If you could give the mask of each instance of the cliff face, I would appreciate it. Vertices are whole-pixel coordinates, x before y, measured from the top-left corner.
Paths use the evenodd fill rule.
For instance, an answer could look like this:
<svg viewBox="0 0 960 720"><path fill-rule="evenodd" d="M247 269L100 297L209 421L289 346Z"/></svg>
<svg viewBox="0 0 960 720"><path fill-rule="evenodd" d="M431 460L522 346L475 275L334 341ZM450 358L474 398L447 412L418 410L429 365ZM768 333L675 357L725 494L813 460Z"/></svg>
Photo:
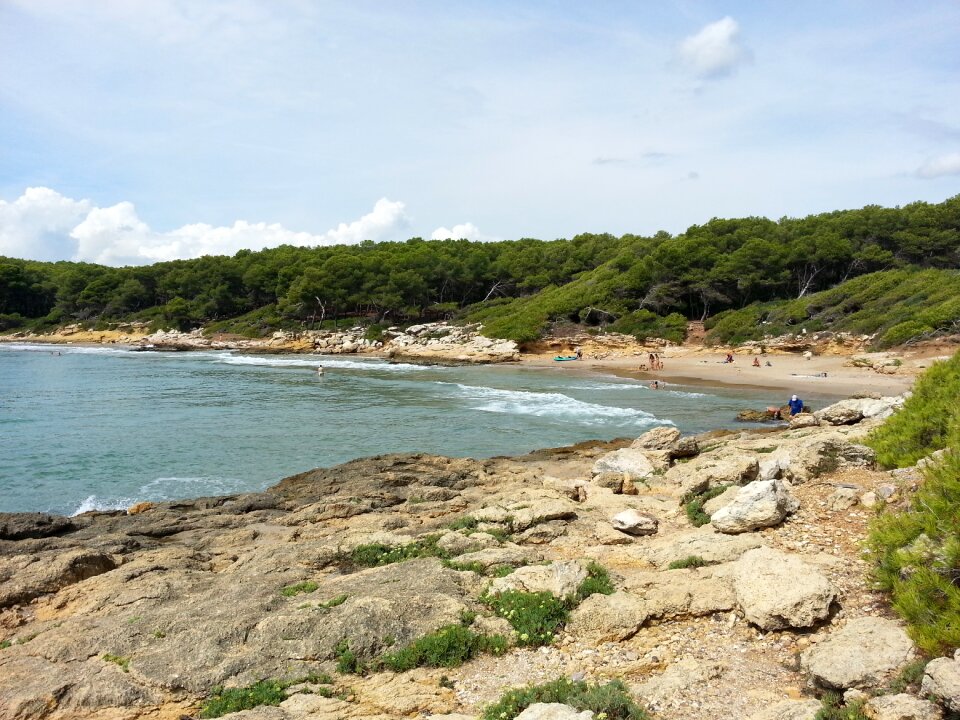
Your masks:
<svg viewBox="0 0 960 720"><path fill-rule="evenodd" d="M137 506L128 513L94 513L68 519L37 515L0 516L0 717L16 720L39 718L176 718L196 715L200 702L217 686L242 686L267 678L291 681L330 672L331 684L292 684L281 707L251 710L246 718L386 718L463 713L471 717L510 686L579 673L590 679L623 678L658 718L747 717L776 701L804 696L812 679L823 685L833 681L820 656L801 668L795 659L856 617L879 617L895 651L871 654L886 659L848 686L875 685L908 660L911 652L880 598L868 589L857 543L870 513L862 505L896 500L899 486L889 473L872 470L870 451L857 443L861 424L682 438L661 428L632 443L594 443L521 457L479 461L420 455L380 456L296 475L263 493ZM469 624L475 632L522 639L480 597L513 588L564 595L584 578L591 559L609 570L615 593L586 596L551 643L539 649L515 647L502 656L483 655L458 668L343 675L334 670L346 649L366 663L447 625ZM706 506L718 526L693 527L680 499L729 483L733 486ZM703 566L669 570L672 562L698 557Z"/></svg>

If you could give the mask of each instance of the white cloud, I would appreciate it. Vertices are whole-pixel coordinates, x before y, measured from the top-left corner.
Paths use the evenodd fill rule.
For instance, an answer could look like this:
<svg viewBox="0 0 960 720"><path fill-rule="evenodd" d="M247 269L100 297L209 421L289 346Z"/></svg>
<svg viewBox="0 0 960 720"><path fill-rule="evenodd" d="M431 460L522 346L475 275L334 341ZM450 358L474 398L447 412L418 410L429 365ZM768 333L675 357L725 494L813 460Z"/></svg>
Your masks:
<svg viewBox="0 0 960 720"><path fill-rule="evenodd" d="M466 239L476 241L496 241L500 239L483 234L477 226L470 222L458 224L449 229L445 227L440 227L433 231L430 238L434 240L455 239Z"/></svg>
<svg viewBox="0 0 960 720"><path fill-rule="evenodd" d="M0 200L0 253L16 257L47 260L68 259L111 265L139 264L212 255L231 255L242 249L260 250L285 244L303 246L354 244L367 239L380 240L398 239L399 232L409 225L404 202L379 199L371 212L350 223L343 223L321 235L289 230L279 224L253 223L238 219L232 226L217 227L206 224L189 224L165 233L155 232L139 218L133 204L125 201L106 208L95 207L88 200L74 201L48 188L30 188L11 204Z"/></svg>
<svg viewBox="0 0 960 720"><path fill-rule="evenodd" d="M739 24L728 16L718 21L707 25L697 33L684 39L678 49L678 55L682 66L699 78L707 79L720 77L733 73L739 65L750 60L751 54L739 41Z"/></svg>
<svg viewBox="0 0 960 720"><path fill-rule="evenodd" d="M11 202L0 200L0 255L41 260L52 260L65 259L73 255L73 244L69 237L70 230L86 217L93 205L87 200L73 200L45 187L32 187L26 189L22 196Z"/></svg>
<svg viewBox="0 0 960 720"><path fill-rule="evenodd" d="M951 153L928 160L916 170L916 175L922 178L930 179L950 175L960 175L960 153Z"/></svg>

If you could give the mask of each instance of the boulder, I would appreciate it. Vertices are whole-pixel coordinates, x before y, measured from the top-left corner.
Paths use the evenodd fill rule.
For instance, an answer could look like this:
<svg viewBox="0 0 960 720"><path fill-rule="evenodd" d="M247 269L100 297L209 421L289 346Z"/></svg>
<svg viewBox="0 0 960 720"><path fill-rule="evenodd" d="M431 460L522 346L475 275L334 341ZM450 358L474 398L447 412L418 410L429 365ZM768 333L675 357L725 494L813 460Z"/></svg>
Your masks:
<svg viewBox="0 0 960 720"><path fill-rule="evenodd" d="M620 642L633 637L640 629L649 616L646 604L640 598L623 591L618 591L610 595L594 594L589 596L572 612L566 631L579 635L587 636L599 642L615 641Z"/></svg>
<svg viewBox="0 0 960 720"><path fill-rule="evenodd" d="M671 450L671 457L675 459L689 458L698 455L700 451L700 447L699 442L695 436L686 436L677 440Z"/></svg>
<svg viewBox="0 0 960 720"><path fill-rule="evenodd" d="M496 594L511 590L527 592L549 592L560 599L575 593L579 586L589 575L585 567L580 561L562 561L544 565L523 566L506 577L494 579L490 586L490 592Z"/></svg>
<svg viewBox="0 0 960 720"><path fill-rule="evenodd" d="M567 705L559 703L536 703L529 706L522 712L516 716L516 720L593 720L594 715L590 710L579 711Z"/></svg>
<svg viewBox="0 0 960 720"><path fill-rule="evenodd" d="M735 534L778 525L788 515L799 509L799 502L791 496L781 480L770 480L766 481L754 481L740 488L736 498L711 516L711 524L722 533Z"/></svg>
<svg viewBox="0 0 960 720"><path fill-rule="evenodd" d="M899 397L888 397L886 398L855 398L843 400L816 412L815 415L821 424L838 425L855 424L865 418L887 418L898 408L902 406L903 398Z"/></svg>
<svg viewBox="0 0 960 720"><path fill-rule="evenodd" d="M632 509L628 509L617 514L610 520L613 528L629 535L637 536L644 535L651 535L657 533L659 521L654 517L648 514Z"/></svg>
<svg viewBox="0 0 960 720"><path fill-rule="evenodd" d="M593 465L593 474L598 475L604 473L624 473L635 479L645 478L654 474L655 468L643 451L630 448L621 448L600 457Z"/></svg>
<svg viewBox="0 0 960 720"><path fill-rule="evenodd" d="M918 698L909 694L903 694L885 695L869 699L864 706L864 714L872 720L942 720L942 712L938 706L926 700Z"/></svg>
<svg viewBox="0 0 960 720"><path fill-rule="evenodd" d="M661 426L650 430L635 440L630 447L634 449L647 450L670 450L680 437L680 432L676 427L670 426Z"/></svg>
<svg viewBox="0 0 960 720"><path fill-rule="evenodd" d="M843 467L857 467L872 468L875 464L875 452L869 447L849 442L846 438L838 434L834 433L826 435L818 435L792 449L790 453L789 469L785 476L793 482L804 482Z"/></svg>
<svg viewBox="0 0 960 720"><path fill-rule="evenodd" d="M733 586L737 601L748 621L764 630L811 627L828 616L831 605L837 597L837 590L829 580L814 568L796 557L767 547L763 547L745 552L734 565Z"/></svg>
<svg viewBox="0 0 960 720"><path fill-rule="evenodd" d="M802 654L801 659L802 667L811 674L815 682L824 687L841 689L878 687L885 677L908 662L913 654L913 645L906 633L897 622L880 617L863 617L851 620L842 628Z"/></svg>
<svg viewBox="0 0 960 720"><path fill-rule="evenodd" d="M692 556L699 557L710 564L732 562L749 550L760 547L762 543L761 539L755 535L728 535L717 532L710 524L680 535L672 535L654 541L640 551L647 560L658 567L665 567L672 563Z"/></svg>
<svg viewBox="0 0 960 720"><path fill-rule="evenodd" d="M756 714L750 716L749 720L815 720L822 707L822 703L814 699L808 700L787 700L776 703Z"/></svg>
<svg viewBox="0 0 960 720"><path fill-rule="evenodd" d="M933 696L939 699L945 707L954 712L960 712L960 649L954 653L954 658L937 658L927 664L921 686L921 693L925 696Z"/></svg>
<svg viewBox="0 0 960 720"><path fill-rule="evenodd" d="M848 509L855 506L859 501L857 488L850 486L838 486L827 500L828 505L832 511L840 511Z"/></svg>
<svg viewBox="0 0 960 720"><path fill-rule="evenodd" d="M620 494L623 492L624 480L624 473L604 472L597 475L593 478L593 483L599 486L610 490L615 494Z"/></svg>
<svg viewBox="0 0 960 720"><path fill-rule="evenodd" d="M820 422L814 413L803 412L791 417L789 426L791 430L819 426Z"/></svg>
<svg viewBox="0 0 960 720"><path fill-rule="evenodd" d="M712 487L727 484L743 485L756 479L759 469L758 461L750 456L738 454L724 458L708 457L702 456L688 463L674 466L664 476L665 481L677 484L683 493L700 493Z"/></svg>

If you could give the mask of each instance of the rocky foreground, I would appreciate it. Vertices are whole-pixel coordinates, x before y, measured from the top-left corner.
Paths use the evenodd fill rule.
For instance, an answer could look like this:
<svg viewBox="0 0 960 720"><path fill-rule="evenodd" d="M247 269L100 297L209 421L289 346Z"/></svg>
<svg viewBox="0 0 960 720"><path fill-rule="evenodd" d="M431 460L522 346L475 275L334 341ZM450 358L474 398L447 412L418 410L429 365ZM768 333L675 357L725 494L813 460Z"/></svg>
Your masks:
<svg viewBox="0 0 960 720"><path fill-rule="evenodd" d="M849 401L795 421L790 429L682 436L670 427L655 429L632 442L592 443L520 457L478 461L418 455L376 457L294 476L263 493L136 506L127 513L89 513L72 519L31 513L0 516L0 717L11 720L42 718L194 718L215 686L243 686L267 678L308 680L287 687L283 704L243 711L247 720L429 718L473 718L510 687L562 677L623 680L654 718L814 718L825 688L859 698L886 687L917 654L883 598L870 590L858 544L875 505L899 502L920 479L916 469L891 473L874 469L873 453L857 440L899 403L893 398ZM483 655L459 667L355 675L336 671L347 647L362 663L445 626L468 622L476 632L522 639L479 598L511 589L569 594L587 577L589 560L608 569L616 592L590 595L573 610L566 628L545 648L514 647L501 656ZM913 694L891 691L867 703L875 718L938 718L943 707L960 710L959 661L935 660ZM432 547L444 557L420 557L364 569L356 564L356 548ZM711 523L695 528L681 502L723 484L730 487L703 505ZM523 717L560 717L533 707Z"/></svg>

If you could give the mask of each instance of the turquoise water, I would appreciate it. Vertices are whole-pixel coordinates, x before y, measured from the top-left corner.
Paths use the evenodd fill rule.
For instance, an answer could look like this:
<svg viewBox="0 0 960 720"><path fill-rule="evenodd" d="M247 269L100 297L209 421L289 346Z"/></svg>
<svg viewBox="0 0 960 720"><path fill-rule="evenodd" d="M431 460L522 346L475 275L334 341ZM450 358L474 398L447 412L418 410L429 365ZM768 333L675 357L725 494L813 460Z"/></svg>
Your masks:
<svg viewBox="0 0 960 720"><path fill-rule="evenodd" d="M429 367L342 356L261 356L228 352L152 353L120 349L1 344L0 361L0 511L51 511L70 514L92 509L125 508L133 503L265 489L288 475L373 454L416 451L474 457L515 454L587 440L634 436L657 424L672 423L686 433L732 425L736 411L783 400L768 393L669 386L655 392L639 382L608 376L586 375L559 365L545 370L517 366ZM326 372L319 377L314 368L322 362Z"/></svg>

